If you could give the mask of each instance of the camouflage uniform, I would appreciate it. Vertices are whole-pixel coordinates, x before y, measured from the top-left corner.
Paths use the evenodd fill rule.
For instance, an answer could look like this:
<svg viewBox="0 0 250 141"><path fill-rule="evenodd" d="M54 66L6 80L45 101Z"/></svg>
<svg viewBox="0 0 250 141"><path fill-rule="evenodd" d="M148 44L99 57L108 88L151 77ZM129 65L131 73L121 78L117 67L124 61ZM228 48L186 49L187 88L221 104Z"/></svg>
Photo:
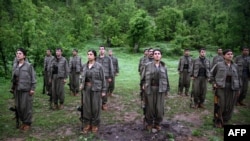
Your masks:
<svg viewBox="0 0 250 141"><path fill-rule="evenodd" d="M239 76L241 80L242 85L240 93L240 97L239 95L237 102L242 104L243 101L246 97L248 89L248 82L250 78L250 58L249 56L245 56L241 55L235 58L235 62L238 66L239 72Z"/></svg>
<svg viewBox="0 0 250 141"><path fill-rule="evenodd" d="M32 106L33 96L29 94L31 90L35 91L36 80L35 76L35 72L32 65L25 61L23 65L22 66L18 66L18 63L14 64L14 66L12 74L12 81L14 85L13 90L14 90L15 100L16 109L18 113L20 120L24 123L22 124L28 125L30 126L32 122Z"/></svg>
<svg viewBox="0 0 250 141"><path fill-rule="evenodd" d="M79 81L80 71L83 71L81 70L82 68L82 64L81 57L77 56L72 56L74 57L70 57L69 65L70 73L70 89L74 94L75 96L79 91Z"/></svg>
<svg viewBox="0 0 250 141"><path fill-rule="evenodd" d="M189 90L190 86L190 74L192 70L193 65L192 62L192 58L189 56L182 56L179 61L178 67L179 75L179 94L182 94L183 92L183 88L185 88L185 95L188 95Z"/></svg>
<svg viewBox="0 0 250 141"><path fill-rule="evenodd" d="M101 97L101 93L105 93L107 89L106 84L106 83L103 66L97 62L95 62L93 66L90 68L88 68L88 63L83 67L82 78L81 87L83 91L82 95L83 109L83 121L85 126L89 125L92 126L99 126L100 122L101 107L102 101Z"/></svg>
<svg viewBox="0 0 250 141"><path fill-rule="evenodd" d="M115 77L117 73L118 75L119 71L118 59L112 55L113 56L110 56L111 59L113 64L114 76L112 79L112 82L109 84L108 93L111 94L113 93L115 86Z"/></svg>
<svg viewBox="0 0 250 141"><path fill-rule="evenodd" d="M50 77L52 80L52 101L54 102L55 106L54 108L59 108L58 105L58 100L61 105L63 105L65 97L64 92L64 80L67 79L69 71L68 63L66 59L63 57L59 58L55 57L51 62L50 71Z"/></svg>
<svg viewBox="0 0 250 141"><path fill-rule="evenodd" d="M145 120L149 126L159 126L160 122L162 122L164 115L164 97L165 95L170 89L167 71L165 64L162 62L160 62L160 66L156 68L155 63L151 62L147 64L146 64L144 70L143 68L142 76L142 80L141 80L143 84L145 92L145 97L146 107Z"/></svg>
<svg viewBox="0 0 250 141"><path fill-rule="evenodd" d="M144 56L140 58L138 67L138 71L141 77L142 70L144 65L147 61L148 60L148 56Z"/></svg>
<svg viewBox="0 0 250 141"><path fill-rule="evenodd" d="M215 94L218 98L218 105L219 109L215 108L214 112L219 115L214 119L215 124L221 124L225 123L229 120L231 119L234 107L237 97L237 93L239 92L241 84L240 83L240 78L239 78L237 65L233 62L230 67L223 61L224 62L218 62L211 70L211 78L210 82L214 85L215 83L217 87L215 91Z"/></svg>
<svg viewBox="0 0 250 141"><path fill-rule="evenodd" d="M223 62L224 60L223 56L222 55L218 55L213 58L211 68L217 63L219 62Z"/></svg>
<svg viewBox="0 0 250 141"><path fill-rule="evenodd" d="M52 102L52 95L51 82L49 82L50 79L49 74L49 70L51 61L54 59L54 56L50 55L51 56L45 56L44 61L44 71L43 69L44 73L44 80L45 86L47 93L50 97L49 101Z"/></svg>
<svg viewBox="0 0 250 141"><path fill-rule="evenodd" d="M111 58L105 55L102 59L99 55L96 59L96 62L100 63L103 66L105 78L106 80L106 87L108 88L110 84L110 82L108 82L108 79L112 79L114 76L114 71L112 62ZM102 105L105 105L107 103L108 99L107 95L108 91L106 91L106 95L102 97ZM108 90L107 88L106 90Z"/></svg>
<svg viewBox="0 0 250 141"><path fill-rule="evenodd" d="M191 76L194 77L193 84L193 90L194 102L196 107L203 107L203 104L205 100L207 89L207 79L211 78L210 77L210 63L208 59L204 57L205 58L200 57L196 59L195 59L193 63L193 67L192 71Z"/></svg>

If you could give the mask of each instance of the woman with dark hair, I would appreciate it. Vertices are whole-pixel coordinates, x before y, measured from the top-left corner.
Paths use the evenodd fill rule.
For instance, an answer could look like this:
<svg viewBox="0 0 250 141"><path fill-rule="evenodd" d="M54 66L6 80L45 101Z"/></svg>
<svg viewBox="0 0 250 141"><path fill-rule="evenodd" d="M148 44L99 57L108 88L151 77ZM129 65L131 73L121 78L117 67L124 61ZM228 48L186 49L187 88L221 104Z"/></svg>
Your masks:
<svg viewBox="0 0 250 141"><path fill-rule="evenodd" d="M224 62L218 62L211 70L211 74L210 83L212 83L212 85L215 91L214 102L214 123L215 127L222 128L224 124L228 122L231 119L235 103L237 99L237 95L239 94L240 86L241 88L240 80L239 78L237 65L232 61L233 59L233 52L229 49L227 49L223 51Z"/></svg>
<svg viewBox="0 0 250 141"><path fill-rule="evenodd" d="M164 115L164 96L168 94L168 92L170 89L168 76L167 69L165 63L161 61L162 55L161 51L159 49L155 49L153 52L153 57L154 61L147 64L145 66L142 72L142 88L144 89L145 93L144 97L145 99L145 120L147 124L146 129L150 131L154 128L159 131L161 128L160 123L162 122Z"/></svg>
<svg viewBox="0 0 250 141"><path fill-rule="evenodd" d="M35 76L35 72L32 65L25 61L26 56L26 52L23 48L19 48L16 53L16 56L18 60L14 65L12 75L12 85L13 83L12 91L14 92L16 111L17 109L18 118L22 121L22 125L20 126L20 130L24 131L28 131L30 128L32 121L32 104L33 96L35 92L35 87L36 81Z"/></svg>
<svg viewBox="0 0 250 141"><path fill-rule="evenodd" d="M96 133L98 131L98 127L100 123L100 118L102 102L102 96L105 96L106 89L106 82L104 74L104 70L101 64L97 62L96 61L97 54L95 50L90 50L87 52L88 58L88 62L83 66L83 70L81 75L82 79L80 86L81 91L83 91L82 96L82 109L83 114L82 121L84 125L83 130L84 135L85 134L92 130L92 133Z"/></svg>

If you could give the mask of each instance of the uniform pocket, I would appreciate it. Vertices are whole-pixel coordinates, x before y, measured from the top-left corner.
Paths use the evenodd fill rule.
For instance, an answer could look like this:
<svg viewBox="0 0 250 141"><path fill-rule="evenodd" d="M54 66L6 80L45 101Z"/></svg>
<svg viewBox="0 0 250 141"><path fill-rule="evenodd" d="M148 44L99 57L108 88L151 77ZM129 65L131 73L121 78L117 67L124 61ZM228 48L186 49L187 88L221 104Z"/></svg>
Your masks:
<svg viewBox="0 0 250 141"><path fill-rule="evenodd" d="M232 80L233 85L232 86L232 90L239 90L240 88L240 84L239 80Z"/></svg>

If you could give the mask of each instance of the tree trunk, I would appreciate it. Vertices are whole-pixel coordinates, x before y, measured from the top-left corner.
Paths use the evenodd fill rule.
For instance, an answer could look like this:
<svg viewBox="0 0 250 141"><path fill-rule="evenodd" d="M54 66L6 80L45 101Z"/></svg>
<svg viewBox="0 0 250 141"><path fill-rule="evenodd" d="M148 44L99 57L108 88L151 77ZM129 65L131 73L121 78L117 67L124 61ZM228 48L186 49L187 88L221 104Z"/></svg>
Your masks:
<svg viewBox="0 0 250 141"><path fill-rule="evenodd" d="M138 53L139 51L139 44L138 43L134 43L134 53Z"/></svg>
<svg viewBox="0 0 250 141"><path fill-rule="evenodd" d="M5 76L7 76L7 73L8 71L6 58L4 52L1 40L0 43L0 49L1 59L3 63L4 71Z"/></svg>

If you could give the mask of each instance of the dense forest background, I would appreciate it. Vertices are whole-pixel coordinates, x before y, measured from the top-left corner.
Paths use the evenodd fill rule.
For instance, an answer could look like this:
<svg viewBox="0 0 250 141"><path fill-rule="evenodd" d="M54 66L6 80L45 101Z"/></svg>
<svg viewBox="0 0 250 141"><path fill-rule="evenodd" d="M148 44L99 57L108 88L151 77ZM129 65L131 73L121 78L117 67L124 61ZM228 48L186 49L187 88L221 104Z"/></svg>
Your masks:
<svg viewBox="0 0 250 141"><path fill-rule="evenodd" d="M80 49L85 47L85 43L94 38L102 38L104 46L124 48L131 52L138 52L150 42L165 42L166 46L159 47L166 50L170 44L175 53L182 52L183 48L197 49L201 47L206 47L214 49L218 47L229 48L239 51L240 46L250 46L250 0L0 0L0 76L7 76L9 74L15 54L16 48L23 47L28 50L28 56L36 69L40 69L47 48L54 49L58 47L62 47L66 56L71 54L71 49L76 48Z"/></svg>

